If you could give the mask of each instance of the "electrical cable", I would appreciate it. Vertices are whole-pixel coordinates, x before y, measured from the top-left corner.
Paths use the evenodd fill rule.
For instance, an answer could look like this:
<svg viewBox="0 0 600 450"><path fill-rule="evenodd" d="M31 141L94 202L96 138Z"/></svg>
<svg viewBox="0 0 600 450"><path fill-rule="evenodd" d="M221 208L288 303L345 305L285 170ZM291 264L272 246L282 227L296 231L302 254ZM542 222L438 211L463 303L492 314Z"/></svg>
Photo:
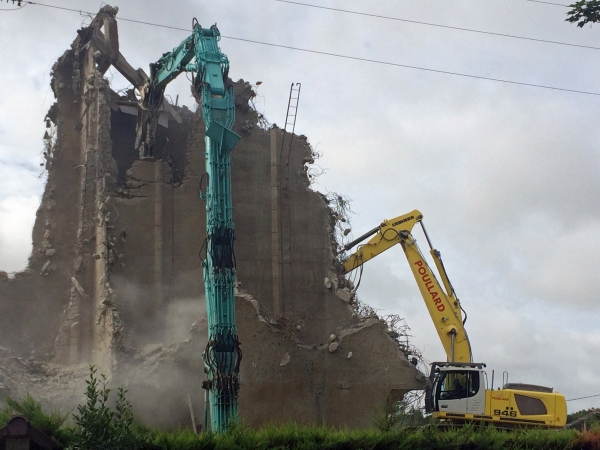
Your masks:
<svg viewBox="0 0 600 450"><path fill-rule="evenodd" d="M538 3L550 5L555 6L565 7L569 7L571 5L567 5L550 2L538 0L524 0L526 1Z"/></svg>
<svg viewBox="0 0 600 450"><path fill-rule="evenodd" d="M314 8L365 16L383 19L403 22L428 26L476 33L510 38L559 45L577 47L598 50L600 50L600 47L591 46L541 39L501 33L491 32L460 27L451 26L419 21L387 16L355 11L348 10L317 5L288 0L274 0L278 2Z"/></svg>
<svg viewBox="0 0 600 450"><path fill-rule="evenodd" d="M584 91L529 83L482 76L422 67L365 58L320 51L300 48L296 47L270 43L221 35L224 38L282 48L305 52L318 54L353 60L411 69L443 74L498 82L517 85L553 90L569 92L590 95L600 96L600 93L588 91Z"/></svg>
<svg viewBox="0 0 600 450"><path fill-rule="evenodd" d="M572 401L584 399L596 397L600 397L600 394L597 394L593 395L587 396L576 398L565 400L568 401Z"/></svg>
<svg viewBox="0 0 600 450"><path fill-rule="evenodd" d="M378 60L315 50L277 44L236 37L221 35L222 38L286 49L335 57L357 61L367 62L395 67L398 67L429 72L475 79L479 79L508 84L539 88L544 89L589 95L600 96L600 93L596 92L587 91L543 85L502 79L442 70ZM141 21L131 19L119 18L119 20L170 29L189 32L189 30L181 28ZM81 13L92 14L84 11L29 1L23 3L42 6Z"/></svg>

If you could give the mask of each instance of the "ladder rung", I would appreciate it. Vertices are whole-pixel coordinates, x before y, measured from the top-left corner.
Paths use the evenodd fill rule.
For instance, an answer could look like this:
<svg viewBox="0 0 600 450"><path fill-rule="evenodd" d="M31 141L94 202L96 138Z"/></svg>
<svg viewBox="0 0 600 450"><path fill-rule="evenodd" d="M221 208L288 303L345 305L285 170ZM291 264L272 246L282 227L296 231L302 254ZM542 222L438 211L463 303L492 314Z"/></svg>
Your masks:
<svg viewBox="0 0 600 450"><path fill-rule="evenodd" d="M283 131L291 133L295 130L295 125L299 100L300 91L301 85L296 86L292 84L289 97L288 108ZM290 126L292 130L288 131L288 126ZM296 97L294 97L293 93L296 93ZM284 135L284 141L285 139L285 133ZM283 141L282 146L283 148Z"/></svg>

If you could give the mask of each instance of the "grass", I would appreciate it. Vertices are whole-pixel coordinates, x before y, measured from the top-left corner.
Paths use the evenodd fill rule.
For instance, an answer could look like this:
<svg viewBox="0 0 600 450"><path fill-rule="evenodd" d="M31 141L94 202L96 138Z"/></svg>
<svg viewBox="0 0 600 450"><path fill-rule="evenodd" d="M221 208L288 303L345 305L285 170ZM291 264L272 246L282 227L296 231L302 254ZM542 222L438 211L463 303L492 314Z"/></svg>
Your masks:
<svg viewBox="0 0 600 450"><path fill-rule="evenodd" d="M544 430L500 430L491 426L467 426L460 428L439 429L435 426L420 428L408 428L383 432L375 430L335 430L323 427L309 427L292 424L279 426L269 426L256 430L239 426L221 435L206 433L196 434L187 430L172 432L152 432L147 438L148 449L183 450L237 450L247 449L310 450L317 449L340 450L387 450L439 449L466 450L486 449L495 450L546 449L550 450L579 449L592 450L600 447L578 447L580 439L590 440L575 430L554 431Z"/></svg>
<svg viewBox="0 0 600 450"><path fill-rule="evenodd" d="M600 450L600 427L596 426L587 431L567 430L560 431L531 429L501 430L490 425L483 426L469 425L459 428L440 428L435 425L399 428L382 431L375 429L351 430L294 424L274 425L253 429L243 424L235 424L228 432L218 435L210 433L195 434L189 429L167 432L141 427L132 427L128 433L133 433L134 438L117 447L123 450L235 450L255 449L260 450L272 449L281 450L407 450L428 449L477 450L523 450L527 449L562 450ZM6 406L0 410L0 428L15 414L23 415L37 428L54 438L68 448L88 448L77 444L77 435L85 432L84 427L65 427L66 417L55 412L46 413L29 394L19 400L8 399ZM99 443L100 448L108 448Z"/></svg>

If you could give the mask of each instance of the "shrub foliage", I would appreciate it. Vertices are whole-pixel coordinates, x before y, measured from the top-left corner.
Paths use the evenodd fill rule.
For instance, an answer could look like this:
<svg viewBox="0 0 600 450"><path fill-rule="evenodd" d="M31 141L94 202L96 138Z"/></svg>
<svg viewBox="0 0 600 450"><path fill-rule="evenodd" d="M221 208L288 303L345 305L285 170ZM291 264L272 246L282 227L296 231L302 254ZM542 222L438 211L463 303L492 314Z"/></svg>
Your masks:
<svg viewBox="0 0 600 450"><path fill-rule="evenodd" d="M295 424L273 425L254 430L243 424L235 424L225 433L219 435L207 432L197 434L189 429L167 432L135 426L132 410L124 389L117 389L117 397L112 408L109 403L111 390L107 386L107 378L103 375L98 376L96 368L91 366L86 389L86 402L78 407L73 416L74 426L65 427L66 417L55 412L45 413L40 404L28 394L19 401L9 399L5 407L0 410L0 428L15 414L23 415L37 428L53 437L63 444L67 450L183 450L276 449L285 450L342 449L346 450L373 449L381 450L426 449L446 449L467 450L488 449L509 450L532 449L563 450L600 450L600 428L596 425L586 432L570 429L558 431L535 429L502 430L489 425L484 426L442 427L429 423L420 414L406 405L385 410L375 428L364 430L335 429Z"/></svg>

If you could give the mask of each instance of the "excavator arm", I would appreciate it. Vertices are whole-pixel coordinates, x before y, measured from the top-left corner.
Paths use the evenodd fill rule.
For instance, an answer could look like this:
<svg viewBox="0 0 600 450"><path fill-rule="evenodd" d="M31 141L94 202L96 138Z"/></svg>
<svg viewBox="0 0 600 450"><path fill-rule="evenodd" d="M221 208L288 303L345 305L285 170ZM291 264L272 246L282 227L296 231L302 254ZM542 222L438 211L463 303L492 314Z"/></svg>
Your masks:
<svg viewBox="0 0 600 450"><path fill-rule="evenodd" d="M348 273L353 270L361 266L366 262L400 242L400 232L405 230L409 231L422 219L422 215L419 211L415 210L409 213L390 220L385 220L377 227L366 233L343 247L344 250L349 250L367 238L373 236L369 241L364 244L360 245L355 253L351 254L343 264L344 273Z"/></svg>
<svg viewBox="0 0 600 450"><path fill-rule="evenodd" d="M449 362L472 362L472 354L469 340L464 325L462 308L448 277L442 261L440 252L433 248L422 222L423 216L417 209L409 213L390 220L384 220L380 225L364 235L344 246L344 250L348 250L371 236L369 241L359 246L356 251L349 256L343 264L344 273L348 273L361 266L367 261L373 258L397 244L401 245L425 303L446 353ZM412 229L417 223L421 224L430 247L430 251L443 283L443 289L424 257L411 233Z"/></svg>
<svg viewBox="0 0 600 450"><path fill-rule="evenodd" d="M185 39L172 51L164 54L156 63L150 64L150 75L140 90L141 99L139 105L142 113L138 115L136 146L142 159L154 158L154 143L160 108L163 103L165 87L182 72L192 72L193 86L198 96L202 98L202 111L204 120L207 126L207 136L221 141L229 149L233 149L240 137L230 130L233 123L231 110L235 108L232 89L226 86L229 67L228 58L219 50L220 33L215 24L207 29L201 27L194 18L192 35Z"/></svg>
<svg viewBox="0 0 600 450"><path fill-rule="evenodd" d="M159 111L167 84L184 71L191 72L193 77L193 87L199 95L202 111L202 116L206 126L205 141L205 163L207 178L206 192L202 197L206 200L206 232L205 245L206 255L202 261L208 324L208 342L203 355L207 380L203 382L203 388L208 391L211 430L217 432L225 431L231 422L236 420L240 385L239 371L242 355L237 331L234 292L236 273L233 245L235 240L232 213L230 154L240 137L231 130L235 120L235 105L233 87L226 85L229 66L228 58L218 48L219 32L215 24L206 30L194 21L192 34L171 52L165 54L155 63L150 65L150 76L141 90L141 112L138 116L138 130L136 142L142 158L154 158L154 139Z"/></svg>

